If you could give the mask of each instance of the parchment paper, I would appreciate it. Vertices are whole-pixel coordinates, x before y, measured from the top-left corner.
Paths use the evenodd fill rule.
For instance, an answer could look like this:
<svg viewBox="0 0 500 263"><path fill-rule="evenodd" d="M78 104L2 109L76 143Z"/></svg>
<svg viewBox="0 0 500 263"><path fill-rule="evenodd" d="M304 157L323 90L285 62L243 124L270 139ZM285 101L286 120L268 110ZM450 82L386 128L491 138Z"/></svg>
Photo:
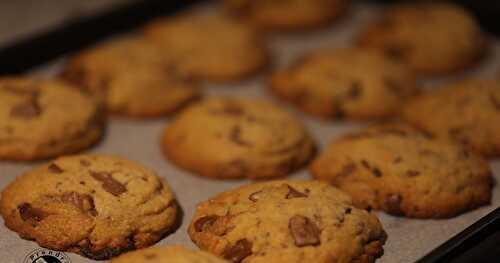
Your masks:
<svg viewBox="0 0 500 263"><path fill-rule="evenodd" d="M177 244L195 247L188 237L186 230L195 209L196 204L221 192L249 182L245 180L235 181L220 181L201 178L178 169L163 158L159 146L159 137L162 131L171 121L167 118L141 121L115 118L110 121L107 135L101 144L89 152L115 154L120 155L139 162L157 171L158 175L167 179L174 190L184 213L182 225L175 233L162 240L156 245ZM385 254L378 262L386 263L401 262L413 262L500 205L500 189L497 185L494 189L492 204L454 218L445 220L418 220L395 217L382 213L377 213L389 237L385 247ZM353 33L375 13L376 7L365 5L352 7L350 14L328 29L310 33L281 35L273 37L270 44L277 60L276 66L283 65L308 50L318 47L337 47L348 46ZM270 96L266 88L266 76L264 74L253 79L236 84L220 85L206 85L205 91L206 95L221 95L219 94L268 98L297 114L307 125L321 147L340 134L364 125L359 123L318 120L299 112ZM25 256L38 247L36 243L19 238L17 234L7 229L0 218L0 262L22 262ZM18 163L0 162L0 189L2 189L15 178L39 163ZM500 53L500 44L496 44L491 55L478 70L463 75L471 75L492 76L498 68ZM41 69L34 74L52 74L61 65L60 61ZM75 254L67 253L73 263L94 262ZM496 179L500 179L500 160L491 162ZM307 171L303 170L291 176L292 179L310 178ZM205 12L213 12L210 6L200 6Z"/></svg>

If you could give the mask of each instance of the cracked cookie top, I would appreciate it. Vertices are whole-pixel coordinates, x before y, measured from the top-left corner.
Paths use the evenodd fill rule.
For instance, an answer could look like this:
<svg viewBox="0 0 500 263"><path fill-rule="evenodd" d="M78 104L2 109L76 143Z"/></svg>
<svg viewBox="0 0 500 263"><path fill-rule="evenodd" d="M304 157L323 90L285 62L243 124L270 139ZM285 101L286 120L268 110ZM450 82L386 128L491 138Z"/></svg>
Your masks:
<svg viewBox="0 0 500 263"><path fill-rule="evenodd" d="M285 175L303 166L313 154L314 144L302 123L292 115L268 102L256 99L219 97L205 100L185 110L165 130L162 142L162 147L167 157L176 164L181 167L204 176L223 178L253 178L272 177Z"/></svg>
<svg viewBox="0 0 500 263"><path fill-rule="evenodd" d="M19 233L21 237L34 240L42 246L53 249L74 252L95 259L107 259L124 251L149 246L157 241L171 230L176 220L177 206L172 192L167 184L157 177L156 173L134 162L117 157L101 155L78 155L76 156L62 157L32 170L19 177L4 190L0 202L0 211L7 227Z"/></svg>
<svg viewBox="0 0 500 263"><path fill-rule="evenodd" d="M438 136L451 138L459 142L473 150L488 157L500 156L500 80L468 79L445 85L437 90L429 92L412 100L405 108L403 112L403 118L410 123L425 131Z"/></svg>
<svg viewBox="0 0 500 263"><path fill-rule="evenodd" d="M112 260L108 263L149 263L147 262L156 263L228 263L230 262L203 251L197 250L192 250L179 245L171 245L173 246L161 247L155 247L149 248L127 253Z"/></svg>
<svg viewBox="0 0 500 263"><path fill-rule="evenodd" d="M296 61L290 67L276 71L271 79L270 87L275 94L307 112L321 117L358 119L385 118L391 117L397 114L406 101L417 93L418 89L415 76L405 65L384 56L381 52L352 48L340 48L338 49L320 49L312 52Z"/></svg>
<svg viewBox="0 0 500 263"><path fill-rule="evenodd" d="M374 262L382 253L386 235L377 217L366 211L353 207L350 198L339 190L325 183L314 181L287 181L283 180L252 184L222 193L198 205L197 209L188 230L191 238L199 247L234 262L252 263L275 262L316 262L320 263L335 262Z"/></svg>
<svg viewBox="0 0 500 263"><path fill-rule="evenodd" d="M104 128L104 121L101 109L97 101L67 83L56 80L46 80L18 77L5 77L0 79L0 159L23 160L43 159L67 153L77 152L84 149L95 143L101 138Z"/></svg>
<svg viewBox="0 0 500 263"><path fill-rule="evenodd" d="M329 182L350 194L357 206L365 208L371 208L383 210L391 214L422 218L441 218L450 217L486 204L490 203L492 182L491 170L487 161L480 156L451 141L436 139L425 133L416 130L405 124L384 124L371 127L356 133L349 134L334 141L327 148L311 166L311 172L315 178Z"/></svg>

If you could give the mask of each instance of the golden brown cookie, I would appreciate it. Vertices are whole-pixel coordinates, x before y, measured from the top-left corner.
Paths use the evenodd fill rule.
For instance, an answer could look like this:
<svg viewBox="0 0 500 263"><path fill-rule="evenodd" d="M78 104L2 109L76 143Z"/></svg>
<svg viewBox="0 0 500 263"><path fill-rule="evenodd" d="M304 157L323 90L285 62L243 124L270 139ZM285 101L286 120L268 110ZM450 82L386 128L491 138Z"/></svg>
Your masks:
<svg viewBox="0 0 500 263"><path fill-rule="evenodd" d="M451 217L489 203L491 198L492 176L488 162L481 157L450 141L433 138L404 124L386 124L372 127L356 133L349 134L333 142L311 165L311 172L315 178L329 182L350 194L357 206L363 208L372 208L385 211L391 214L420 218L444 218Z"/></svg>
<svg viewBox="0 0 500 263"><path fill-rule="evenodd" d="M188 75L184 75L178 71L174 62L152 44L136 36L130 36L104 43L83 52L70 59L62 75L66 79L102 98L108 110L113 113L135 117L152 117L170 114L199 96L196 83L191 80Z"/></svg>
<svg viewBox="0 0 500 263"><path fill-rule="evenodd" d="M460 7L449 3L420 3L416 4L401 4L389 7L376 21L369 22L359 35L358 41L361 46L383 50L387 55L399 59L407 64L422 75L440 75L452 73L473 67L484 54L487 49L486 37L481 30L478 24L468 12Z"/></svg>
<svg viewBox="0 0 500 263"><path fill-rule="evenodd" d="M432 134L443 137L450 137L472 149L488 157L500 156L500 81L494 80L468 79L445 85L439 89L428 93L416 98L408 104L405 108L403 116L405 120L417 127Z"/></svg>
<svg viewBox="0 0 500 263"><path fill-rule="evenodd" d="M415 95L418 91L415 77L409 69L404 65L388 58L378 51L372 51L353 48L343 48L341 49L323 49L312 52L296 61L290 67L278 71L272 76L270 86L274 94L292 103L306 112L322 117L332 118L337 117L343 117L351 119L362 119L387 118L398 114L407 99Z"/></svg>
<svg viewBox="0 0 500 263"><path fill-rule="evenodd" d="M218 178L258 178L284 176L305 165L314 153L314 142L301 122L292 115L268 102L255 99L221 97L208 99L190 107L180 114L167 128L164 133L161 146L167 158L178 166L203 176Z"/></svg>
<svg viewBox="0 0 500 263"><path fill-rule="evenodd" d="M298 263L307 262L326 263L373 262L383 254L383 245L386 239L386 234L376 216L366 211L353 207L350 198L342 192L328 184L316 181L273 181L247 185L220 194L198 205L196 212L189 227L189 236L199 247L236 263L252 263L281 262Z"/></svg>
<svg viewBox="0 0 500 263"><path fill-rule="evenodd" d="M225 81L238 80L254 74L267 65L269 61L268 51L259 34L250 26L232 20L221 15L203 15L191 13L186 13L175 17L154 21L145 28L145 35L160 47L163 53L175 58L179 71L199 79L213 81Z"/></svg>
<svg viewBox="0 0 500 263"><path fill-rule="evenodd" d="M169 186L158 177L155 172L137 163L117 157L100 155L79 155L60 158L32 170L19 177L3 190L0 202L0 211L7 227L16 232L23 238L34 240L41 246L57 250L74 252L93 259L106 259L128 250L143 248L151 245L171 231L176 220L177 205Z"/></svg>
<svg viewBox="0 0 500 263"><path fill-rule="evenodd" d="M177 245L173 245L173 246L149 248L127 253L112 260L108 263L228 263L230 262L203 251L196 251Z"/></svg>
<svg viewBox="0 0 500 263"><path fill-rule="evenodd" d="M317 28L327 25L344 12L349 2L348 0L256 0L223 0L224 6L227 12L233 16L241 18L246 21L259 27L268 30L296 30Z"/></svg>
<svg viewBox="0 0 500 263"><path fill-rule="evenodd" d="M23 77L2 77L0 81L0 159L9 160L30 160L43 159L64 154L81 151L96 143L103 136L105 123L103 114L99 103L94 99L68 84L57 80L45 80Z"/></svg>

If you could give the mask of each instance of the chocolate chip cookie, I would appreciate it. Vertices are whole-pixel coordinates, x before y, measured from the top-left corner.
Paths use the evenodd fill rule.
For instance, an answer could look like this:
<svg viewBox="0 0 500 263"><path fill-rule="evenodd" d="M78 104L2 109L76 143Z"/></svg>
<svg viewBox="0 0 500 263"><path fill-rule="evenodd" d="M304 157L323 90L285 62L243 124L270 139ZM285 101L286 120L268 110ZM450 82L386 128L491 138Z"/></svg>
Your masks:
<svg viewBox="0 0 500 263"><path fill-rule="evenodd" d="M270 85L272 91L280 97L292 103L304 111L321 117L332 118L343 117L353 119L387 118L397 114L407 99L415 95L418 91L415 77L409 69L404 65L385 57L381 52L351 48L343 48L341 49L323 49L312 52L293 63L290 67L278 71L272 77Z"/></svg>
<svg viewBox="0 0 500 263"><path fill-rule="evenodd" d="M154 21L145 28L145 35L160 47L163 53L175 58L179 71L201 80L218 81L225 81L238 80L254 74L260 70L268 64L268 51L260 36L255 29L245 24L234 21L221 15L203 15L195 13L186 13L173 17Z"/></svg>
<svg viewBox="0 0 500 263"><path fill-rule="evenodd" d="M127 253L112 260L108 263L146 263L150 262L159 263L228 263L230 262L203 251L196 251L177 245L173 245L173 246L149 248Z"/></svg>
<svg viewBox="0 0 500 263"><path fill-rule="evenodd" d="M500 156L500 81L494 80L468 79L445 85L439 89L428 93L416 98L407 105L404 111L404 119L417 127L435 135L443 137L449 137L488 157Z"/></svg>
<svg viewBox="0 0 500 263"><path fill-rule="evenodd" d="M329 182L350 194L358 207L379 209L391 214L419 218L444 218L451 217L489 203L491 196L492 178L489 164L481 157L450 141L433 138L427 134L416 130L405 124L386 124L369 128L365 130L347 135L333 142L311 165L311 172L315 178Z"/></svg>
<svg viewBox="0 0 500 263"><path fill-rule="evenodd" d="M283 176L288 174L305 165L314 153L314 144L312 139L301 122L292 115L268 102L256 99L220 97L205 100L188 108L177 117L165 130L161 144L166 157L178 166L203 176L218 178L257 178Z"/></svg>
<svg viewBox="0 0 500 263"><path fill-rule="evenodd" d="M224 0L224 7L228 13L266 30L297 30L317 28L326 25L345 12L349 0L266 0Z"/></svg>
<svg viewBox="0 0 500 263"><path fill-rule="evenodd" d="M103 135L105 123L101 108L98 101L83 93L69 84L56 80L40 80L24 77L2 77L0 81L0 159L9 160L30 160L43 159L59 155L81 151L96 143Z"/></svg>
<svg viewBox="0 0 500 263"><path fill-rule="evenodd" d="M62 75L66 79L76 84L101 98L110 112L117 114L135 117L152 117L170 114L199 96L196 83L177 69L173 60L164 54L152 44L137 36L129 36L101 44L83 52L70 59Z"/></svg>
<svg viewBox="0 0 500 263"><path fill-rule="evenodd" d="M416 4L400 4L390 7L383 12L381 16L374 21L370 21L360 33L357 40L361 46L379 49L385 52L388 56L398 59L407 64L421 75L440 75L452 73L473 67L484 56L488 46L486 38L475 19L465 10L458 6L448 3L420 3Z"/></svg>
<svg viewBox="0 0 500 263"><path fill-rule="evenodd" d="M188 230L191 238L199 247L236 263L288 262L292 263L307 262L325 263L330 262L373 262L383 254L383 245L386 239L386 235L377 217L369 212L353 207L350 198L342 192L328 184L316 181L273 181L262 183L252 184L222 193L198 205L197 209Z"/></svg>
<svg viewBox="0 0 500 263"><path fill-rule="evenodd" d="M76 155L78 156L62 157L32 170L17 178L2 193L0 204L0 211L7 227L16 232L23 238L34 240L41 246L57 250L74 252L96 260L107 259L128 250L143 248L153 244L167 234L173 227L176 220L177 205L169 186L152 171L137 163L117 157L101 155Z"/></svg>

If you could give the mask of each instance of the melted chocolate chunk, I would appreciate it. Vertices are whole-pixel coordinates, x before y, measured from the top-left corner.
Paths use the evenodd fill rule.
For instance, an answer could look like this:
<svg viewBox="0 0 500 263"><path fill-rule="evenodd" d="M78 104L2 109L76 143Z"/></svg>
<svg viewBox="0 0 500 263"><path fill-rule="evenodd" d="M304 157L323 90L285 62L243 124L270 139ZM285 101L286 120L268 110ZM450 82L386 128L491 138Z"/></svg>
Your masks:
<svg viewBox="0 0 500 263"><path fill-rule="evenodd" d="M289 191L286 196L286 199L301 198L307 198L308 196L307 194L300 192L289 185L285 185L288 187Z"/></svg>
<svg viewBox="0 0 500 263"><path fill-rule="evenodd" d="M246 147L251 146L248 142L244 141L241 136L241 127L236 125L231 130L229 137L232 142L238 145Z"/></svg>
<svg viewBox="0 0 500 263"><path fill-rule="evenodd" d="M404 213L401 208L402 196L398 194L391 194L385 197L384 203L388 213L395 215L404 215Z"/></svg>
<svg viewBox="0 0 500 263"><path fill-rule="evenodd" d="M194 228L196 232L200 232L207 231L220 217L221 216L213 215L208 215L210 216L205 216L198 219L194 224Z"/></svg>
<svg viewBox="0 0 500 263"><path fill-rule="evenodd" d="M25 221L39 222L49 215L42 210L37 208L34 208L31 204L27 203L22 203L17 207L22 220Z"/></svg>
<svg viewBox="0 0 500 263"><path fill-rule="evenodd" d="M127 190L126 187L118 181L113 178L111 174L112 173L104 172L99 172L91 171L90 174L94 179L101 182L102 184L103 189L108 192L115 196L118 196L128 191Z"/></svg>
<svg viewBox="0 0 500 263"><path fill-rule="evenodd" d="M59 174L64 172L57 164L53 163L52 163L48 166L48 170L52 173L54 173Z"/></svg>
<svg viewBox="0 0 500 263"><path fill-rule="evenodd" d="M59 197L56 197L62 202L67 203L72 205L79 209L81 211L95 217L96 216L98 215L97 211L96 211L93 197L87 194L82 194L74 192L68 192L70 193L66 193Z"/></svg>
<svg viewBox="0 0 500 263"><path fill-rule="evenodd" d="M223 253L223 257L228 260L229 260L235 263L239 263L240 262L244 259L252 254L252 246L253 246L252 242L251 242L246 239L242 239L237 241L234 245L228 245L225 249Z"/></svg>
<svg viewBox="0 0 500 263"><path fill-rule="evenodd" d="M289 230L294 240L295 245L298 247L311 246L315 246L320 245L321 241L320 240L320 231L314 222L308 218L300 215L296 215L289 220Z"/></svg>

